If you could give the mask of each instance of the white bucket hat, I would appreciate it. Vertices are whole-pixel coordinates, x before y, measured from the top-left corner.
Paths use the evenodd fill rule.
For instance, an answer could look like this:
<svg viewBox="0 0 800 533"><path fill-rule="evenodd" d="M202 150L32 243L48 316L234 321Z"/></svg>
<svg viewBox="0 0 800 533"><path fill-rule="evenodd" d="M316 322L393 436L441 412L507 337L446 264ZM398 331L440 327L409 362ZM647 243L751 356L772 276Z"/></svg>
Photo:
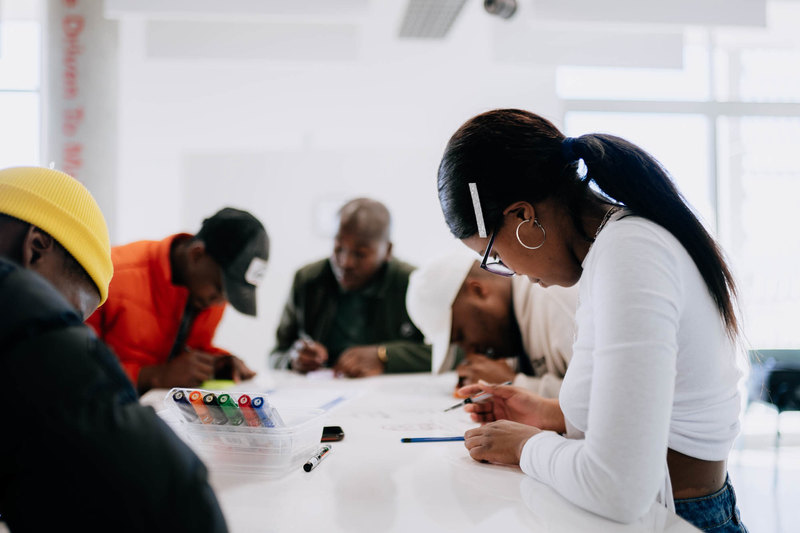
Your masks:
<svg viewBox="0 0 800 533"><path fill-rule="evenodd" d="M453 369L453 354L450 349L450 340L452 324L452 306L471 268L478 260L476 254L463 247L438 257L411 273L406 296L406 307L411 319L424 335L428 343L432 345L432 372L440 373Z"/></svg>

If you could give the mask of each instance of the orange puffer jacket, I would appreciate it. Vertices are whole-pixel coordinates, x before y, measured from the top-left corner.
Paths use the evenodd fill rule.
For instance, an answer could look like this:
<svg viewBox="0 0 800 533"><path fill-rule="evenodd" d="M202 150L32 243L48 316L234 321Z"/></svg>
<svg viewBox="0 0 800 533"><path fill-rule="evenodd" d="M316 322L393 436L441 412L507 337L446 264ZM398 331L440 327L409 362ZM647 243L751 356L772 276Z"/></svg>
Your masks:
<svg viewBox="0 0 800 533"><path fill-rule="evenodd" d="M86 321L116 354L123 368L133 384L137 384L141 367L165 363L174 343L189 294L187 288L171 284L172 274L169 256L171 244L179 235L172 235L160 241L139 241L113 248L111 253L114 266L114 275L111 282L107 301ZM224 305L216 305L197 314L185 343L190 348L221 355L229 353L212 345L212 340L224 311Z"/></svg>

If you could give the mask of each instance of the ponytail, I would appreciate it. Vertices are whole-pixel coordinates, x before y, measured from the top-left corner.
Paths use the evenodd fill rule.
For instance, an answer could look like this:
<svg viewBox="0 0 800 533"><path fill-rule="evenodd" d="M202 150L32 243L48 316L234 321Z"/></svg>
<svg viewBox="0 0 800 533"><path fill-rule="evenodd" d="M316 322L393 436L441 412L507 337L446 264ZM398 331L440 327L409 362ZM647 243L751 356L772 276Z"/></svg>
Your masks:
<svg viewBox="0 0 800 533"><path fill-rule="evenodd" d="M737 291L733 277L715 240L706 230L676 187L668 174L658 161L645 151L630 142L615 136L603 134L590 134L575 138L566 138L562 143L562 152L566 158L583 159L588 171L583 182L594 182L603 193L613 200L630 208L636 215L646 218L667 229L686 249L699 271L724 321L729 335L733 338L738 334L739 327L733 303Z"/></svg>

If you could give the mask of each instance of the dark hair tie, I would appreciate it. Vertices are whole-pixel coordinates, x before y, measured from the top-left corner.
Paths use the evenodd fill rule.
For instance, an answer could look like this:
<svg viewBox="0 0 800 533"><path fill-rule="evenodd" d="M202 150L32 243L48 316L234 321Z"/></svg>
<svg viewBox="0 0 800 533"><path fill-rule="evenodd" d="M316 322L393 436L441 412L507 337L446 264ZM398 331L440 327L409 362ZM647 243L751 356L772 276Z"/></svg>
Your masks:
<svg viewBox="0 0 800 533"><path fill-rule="evenodd" d="M567 162L568 163L572 163L581 158L577 157L574 151L574 144L578 139L570 137L565 137L561 144L561 148L562 154Z"/></svg>

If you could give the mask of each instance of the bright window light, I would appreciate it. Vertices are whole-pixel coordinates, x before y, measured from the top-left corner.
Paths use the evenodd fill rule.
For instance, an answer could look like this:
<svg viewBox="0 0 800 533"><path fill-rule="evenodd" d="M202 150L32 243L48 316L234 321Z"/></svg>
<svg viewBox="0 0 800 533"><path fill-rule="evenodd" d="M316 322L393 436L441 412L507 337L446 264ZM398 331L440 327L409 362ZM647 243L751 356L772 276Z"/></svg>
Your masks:
<svg viewBox="0 0 800 533"><path fill-rule="evenodd" d="M32 21L0 21L0 91L6 90L23 91L38 91L40 86L41 53L40 46L40 24Z"/></svg>
<svg viewBox="0 0 800 533"><path fill-rule="evenodd" d="M0 25L0 118L0 168L22 165L40 165L41 126L40 77L41 66L40 23L32 21L1 20Z"/></svg>
<svg viewBox="0 0 800 533"><path fill-rule="evenodd" d="M557 93L562 98L571 99L640 100L706 100L709 96L709 82L707 48L703 46L691 45L684 47L684 65L682 69L606 68L565 66L557 68Z"/></svg>

